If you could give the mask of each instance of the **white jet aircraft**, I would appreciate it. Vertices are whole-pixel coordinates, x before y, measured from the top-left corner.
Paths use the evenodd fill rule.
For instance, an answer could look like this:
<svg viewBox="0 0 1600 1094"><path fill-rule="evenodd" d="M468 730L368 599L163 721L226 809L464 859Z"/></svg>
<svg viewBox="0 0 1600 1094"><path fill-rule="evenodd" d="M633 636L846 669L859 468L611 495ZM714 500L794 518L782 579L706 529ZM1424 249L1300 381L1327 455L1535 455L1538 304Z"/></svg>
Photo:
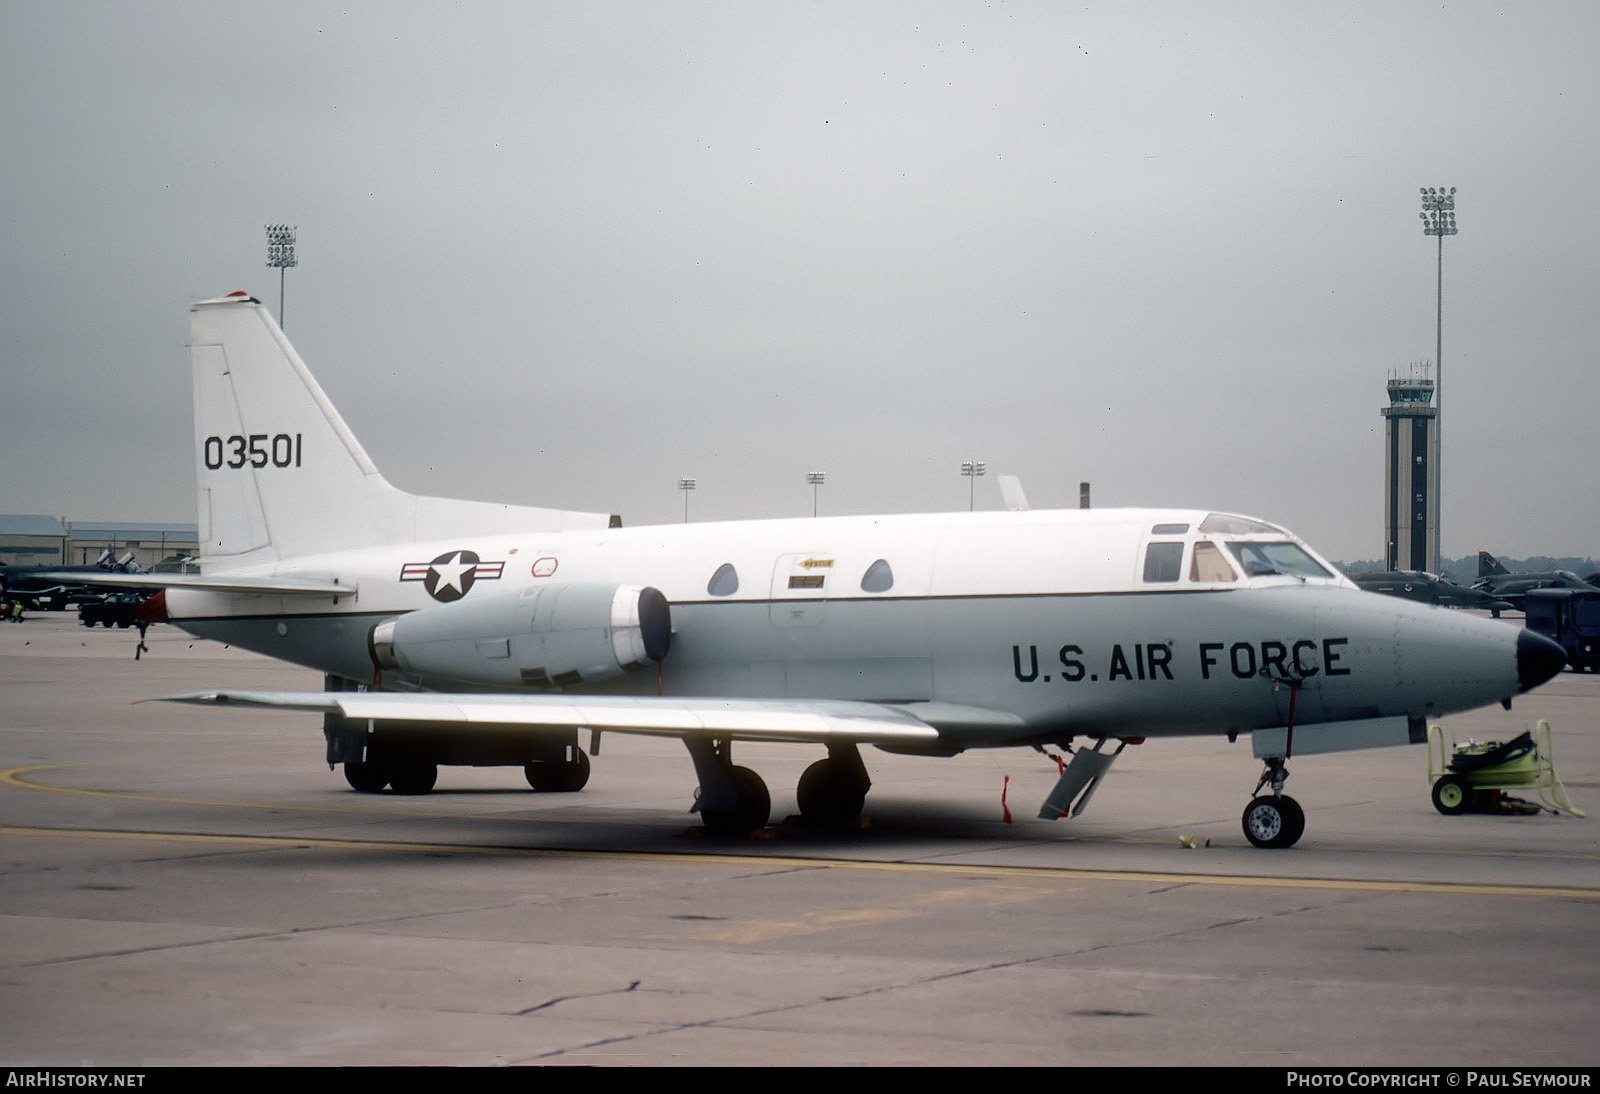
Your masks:
<svg viewBox="0 0 1600 1094"><path fill-rule="evenodd" d="M731 761L734 741L812 742L827 749L797 786L801 815L824 825L857 818L870 783L858 746L934 757L976 748L1059 746L1074 754L1039 816L1077 815L1124 745L1159 736L1248 734L1265 768L1242 822L1253 845L1287 848L1303 834L1304 812L1283 790L1290 755L1422 742L1426 720L1512 698L1561 670L1564 652L1546 637L1502 623L1361 591L1289 531L1253 518L1203 510L1033 510L619 527L605 515L410 496L385 481L260 302L238 292L191 308L202 574L113 577L113 583L164 587L157 611L184 630L323 671L324 693L205 691L174 700L322 712L329 759L359 792L427 793L441 764L521 764L535 790L576 791L590 774L578 733L610 731L676 737L685 742L700 781L694 809L717 832L742 833L768 822L770 797L759 775Z"/></svg>

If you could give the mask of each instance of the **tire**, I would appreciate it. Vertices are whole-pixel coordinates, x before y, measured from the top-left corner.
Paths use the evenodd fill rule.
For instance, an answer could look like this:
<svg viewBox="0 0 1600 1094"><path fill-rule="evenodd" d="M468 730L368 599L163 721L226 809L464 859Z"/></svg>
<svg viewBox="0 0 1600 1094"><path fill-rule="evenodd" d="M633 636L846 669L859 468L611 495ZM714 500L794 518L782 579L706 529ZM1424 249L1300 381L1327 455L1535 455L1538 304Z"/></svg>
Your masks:
<svg viewBox="0 0 1600 1094"><path fill-rule="evenodd" d="M568 793L583 790L591 774L591 764L588 755L581 749L577 749L577 759L570 763L557 763L543 762L526 764L524 768L525 777L533 791Z"/></svg>
<svg viewBox="0 0 1600 1094"><path fill-rule="evenodd" d="M863 811L867 787L846 775L832 759L821 759L808 766L798 782L797 798L802 817L809 823L822 827L842 827L857 819Z"/></svg>
<svg viewBox="0 0 1600 1094"><path fill-rule="evenodd" d="M761 777L749 768L735 766L729 770L737 789L737 802L733 807L724 809L701 809L701 818L706 829L717 835L730 836L744 836L755 830L765 827L770 816L770 794Z"/></svg>
<svg viewBox="0 0 1600 1094"><path fill-rule="evenodd" d="M368 762L345 762L344 767L344 775L351 788L362 793L381 793L389 783L388 772L376 764Z"/></svg>
<svg viewBox="0 0 1600 1094"><path fill-rule="evenodd" d="M1256 847L1268 849L1283 849L1293 846L1303 834L1305 823L1304 811L1295 800L1286 796L1267 795L1252 800L1242 814L1242 827L1247 840Z"/></svg>
<svg viewBox="0 0 1600 1094"><path fill-rule="evenodd" d="M412 761L394 765L391 770L389 784L392 791L397 794L408 795L422 795L433 791L437 780L438 769L436 764L420 761Z"/></svg>
<svg viewBox="0 0 1600 1094"><path fill-rule="evenodd" d="M1439 813L1449 816L1458 815L1468 812L1474 804L1474 793L1460 777L1448 775L1442 777L1435 782L1432 789L1432 799L1434 806Z"/></svg>

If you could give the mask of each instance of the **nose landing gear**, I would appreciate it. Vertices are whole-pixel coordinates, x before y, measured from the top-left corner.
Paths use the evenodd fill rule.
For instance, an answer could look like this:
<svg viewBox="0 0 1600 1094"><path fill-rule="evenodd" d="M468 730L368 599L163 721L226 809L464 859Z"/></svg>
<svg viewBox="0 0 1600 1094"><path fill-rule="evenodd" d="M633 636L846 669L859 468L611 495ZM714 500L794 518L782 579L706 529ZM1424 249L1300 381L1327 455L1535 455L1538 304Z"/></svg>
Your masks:
<svg viewBox="0 0 1600 1094"><path fill-rule="evenodd" d="M1254 790L1258 795L1247 806L1242 816L1242 829L1247 840L1256 847L1272 849L1288 848L1294 845L1303 834L1305 825L1304 811L1295 799L1281 793L1288 774L1283 758L1270 757L1266 759L1266 767ZM1260 790L1271 783L1271 794L1260 795Z"/></svg>

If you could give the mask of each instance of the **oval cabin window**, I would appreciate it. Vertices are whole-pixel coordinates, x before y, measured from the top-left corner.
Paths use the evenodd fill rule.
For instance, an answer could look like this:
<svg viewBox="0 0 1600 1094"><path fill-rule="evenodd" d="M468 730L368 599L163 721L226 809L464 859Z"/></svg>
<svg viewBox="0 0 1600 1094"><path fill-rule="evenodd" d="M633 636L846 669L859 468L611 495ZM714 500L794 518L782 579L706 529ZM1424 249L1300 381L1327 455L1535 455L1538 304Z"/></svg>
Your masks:
<svg viewBox="0 0 1600 1094"><path fill-rule="evenodd" d="M736 571L731 563L724 563L715 571L708 584L707 589L708 595L720 597L729 596L738 591L739 583Z"/></svg>
<svg viewBox="0 0 1600 1094"><path fill-rule="evenodd" d="M885 559L880 558L870 565L864 574L861 583L861 590L872 593L878 593L885 592L892 588L894 581L893 573L890 566Z"/></svg>

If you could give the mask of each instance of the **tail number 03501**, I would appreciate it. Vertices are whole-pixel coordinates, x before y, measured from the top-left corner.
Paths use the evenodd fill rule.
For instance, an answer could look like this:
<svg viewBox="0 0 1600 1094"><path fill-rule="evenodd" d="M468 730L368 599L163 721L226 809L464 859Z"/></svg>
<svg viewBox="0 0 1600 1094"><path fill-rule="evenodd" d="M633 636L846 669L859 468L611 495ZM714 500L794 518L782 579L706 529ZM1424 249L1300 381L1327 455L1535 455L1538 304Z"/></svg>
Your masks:
<svg viewBox="0 0 1600 1094"><path fill-rule="evenodd" d="M263 468L270 466L281 468L298 467L302 465L302 434L283 434L274 435L262 434L222 436L210 436L205 439L203 455L205 467L212 470L224 468L239 469L246 467Z"/></svg>

